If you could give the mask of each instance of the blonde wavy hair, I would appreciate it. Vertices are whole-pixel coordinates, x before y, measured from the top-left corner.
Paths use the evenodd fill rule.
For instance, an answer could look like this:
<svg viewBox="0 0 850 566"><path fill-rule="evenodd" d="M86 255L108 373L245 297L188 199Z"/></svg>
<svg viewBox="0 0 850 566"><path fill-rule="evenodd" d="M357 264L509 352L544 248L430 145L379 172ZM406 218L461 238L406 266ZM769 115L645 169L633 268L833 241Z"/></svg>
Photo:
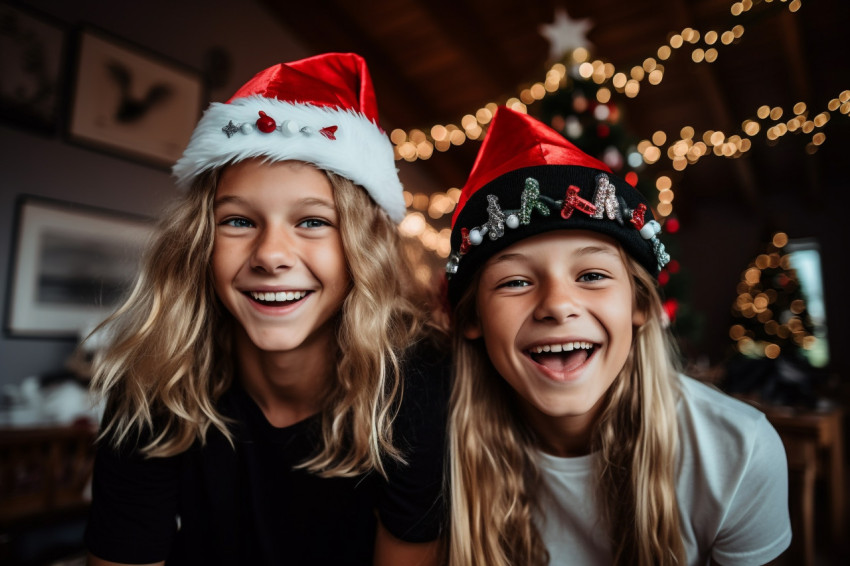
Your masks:
<svg viewBox="0 0 850 566"><path fill-rule="evenodd" d="M148 457L167 457L183 452L195 441L205 442L211 426L232 442L227 419L216 410L216 402L234 380L233 345L235 321L215 295L210 268L214 239L213 203L221 170L201 175L163 218L143 260L139 277L125 302L100 326L112 337L109 345L95 358L92 388L108 402L101 437L116 446L142 439L140 449ZM352 284L338 316L336 378L322 411L321 447L301 466L323 477L353 476L373 469L384 475L384 457L403 461L403 454L393 442L392 423L403 394L401 368L406 350L417 341L432 340L438 345L446 332L435 314L437 301L415 277L396 226L363 190L347 179L328 172L339 217L339 229Z"/></svg>
<svg viewBox="0 0 850 566"><path fill-rule="evenodd" d="M683 564L685 560L675 488L678 447L678 433L676 412L678 355L669 333L656 282L635 260L619 250L632 278L633 300L636 308L647 315L645 324L636 330L628 360L606 394L605 407L592 435L592 451L597 452L597 504L607 527L615 565L664 565ZM536 463L537 440L524 421L512 390L491 365L481 340L467 340L462 333L475 319L477 276L455 307L453 324L454 376L449 425L449 492L451 506L449 562L451 566L547 565L549 557L535 523L540 473Z"/></svg>

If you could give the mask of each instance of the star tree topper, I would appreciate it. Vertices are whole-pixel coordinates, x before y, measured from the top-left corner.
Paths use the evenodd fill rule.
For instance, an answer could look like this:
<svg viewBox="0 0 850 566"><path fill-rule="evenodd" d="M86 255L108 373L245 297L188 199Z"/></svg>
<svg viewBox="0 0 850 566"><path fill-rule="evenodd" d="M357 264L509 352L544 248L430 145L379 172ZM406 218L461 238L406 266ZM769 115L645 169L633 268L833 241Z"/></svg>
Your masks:
<svg viewBox="0 0 850 566"><path fill-rule="evenodd" d="M571 20L563 7L556 10L554 23L539 26L539 33L550 42L550 57L552 61L560 60L564 54L579 47L587 48L591 45L585 34L593 27L593 23L588 19L578 20Z"/></svg>

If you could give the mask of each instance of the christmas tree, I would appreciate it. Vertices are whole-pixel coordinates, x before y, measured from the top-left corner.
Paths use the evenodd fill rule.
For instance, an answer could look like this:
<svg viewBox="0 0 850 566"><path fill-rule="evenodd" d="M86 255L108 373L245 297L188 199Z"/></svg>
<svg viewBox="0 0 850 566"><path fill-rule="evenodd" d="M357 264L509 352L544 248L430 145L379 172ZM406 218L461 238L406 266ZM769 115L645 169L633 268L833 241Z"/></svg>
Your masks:
<svg viewBox="0 0 850 566"><path fill-rule="evenodd" d="M734 322L729 331L730 336L735 342L735 348L739 354L752 358L764 358L775 359L781 356L789 356L797 360L809 362L810 358L808 352L816 351L820 345L797 272L792 263L790 254L784 249L789 239L784 233L777 233L765 251L754 259L743 273L737 288L737 297L732 308Z"/></svg>
<svg viewBox="0 0 850 566"><path fill-rule="evenodd" d="M761 401L785 405L814 405L817 400L816 389L825 377L820 369L826 365L828 358L824 319L819 315L813 316L809 304L818 305L819 301L812 303L808 300L800 273L795 267L795 253L797 262L803 264L801 255L788 249L788 236L778 232L766 247L745 269L737 286L737 296L732 307L732 324L728 333L734 344L733 352L727 364L727 376L722 386L727 392L757 396ZM815 269L806 269L807 274L819 273L819 266Z"/></svg>

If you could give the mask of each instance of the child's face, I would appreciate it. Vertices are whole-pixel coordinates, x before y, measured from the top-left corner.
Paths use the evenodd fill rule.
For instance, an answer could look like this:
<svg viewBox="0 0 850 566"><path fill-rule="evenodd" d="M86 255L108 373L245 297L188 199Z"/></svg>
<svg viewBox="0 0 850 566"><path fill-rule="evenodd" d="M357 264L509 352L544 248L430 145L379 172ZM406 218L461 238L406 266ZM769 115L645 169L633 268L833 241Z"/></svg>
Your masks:
<svg viewBox="0 0 850 566"><path fill-rule="evenodd" d="M214 208L215 231L212 270L217 295L239 323L255 346L260 350L278 352L303 350L311 346L328 351L333 337L332 318L339 310L348 290L349 280L339 229L338 217L328 177L314 167L298 162L264 164L257 160L249 160L229 167L223 172L216 192Z"/></svg>
<svg viewBox="0 0 850 566"><path fill-rule="evenodd" d="M463 331L468 339L483 337L488 355L496 370L519 394L522 405L531 413L532 421L579 417L592 420L598 409L597 404L623 367L631 346L634 326L643 323L643 316L634 312L631 278L613 239L587 231L566 230L550 232L522 240L489 259L482 269L477 291L477 321Z"/></svg>

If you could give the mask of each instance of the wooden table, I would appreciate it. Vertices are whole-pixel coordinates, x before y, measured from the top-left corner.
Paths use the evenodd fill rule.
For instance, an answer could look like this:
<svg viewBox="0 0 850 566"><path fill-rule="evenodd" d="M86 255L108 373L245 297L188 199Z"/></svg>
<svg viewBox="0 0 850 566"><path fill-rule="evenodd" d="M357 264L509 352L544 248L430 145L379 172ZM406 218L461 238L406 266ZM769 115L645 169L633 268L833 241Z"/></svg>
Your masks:
<svg viewBox="0 0 850 566"><path fill-rule="evenodd" d="M84 426L64 426L60 427L17 428L0 428L0 530L34 522L48 521L69 512L74 512L87 508L88 501L85 491L91 475L93 462L95 429Z"/></svg>
<svg viewBox="0 0 850 566"><path fill-rule="evenodd" d="M801 544L795 545L801 551L800 562L806 564L814 564L814 501L815 479L822 478L828 491L831 542L838 545L845 536L845 487L843 446L842 411L837 408L821 411L799 410L765 405L759 407L776 429L783 441L788 459L791 506L794 511L792 521L796 523L794 537Z"/></svg>

